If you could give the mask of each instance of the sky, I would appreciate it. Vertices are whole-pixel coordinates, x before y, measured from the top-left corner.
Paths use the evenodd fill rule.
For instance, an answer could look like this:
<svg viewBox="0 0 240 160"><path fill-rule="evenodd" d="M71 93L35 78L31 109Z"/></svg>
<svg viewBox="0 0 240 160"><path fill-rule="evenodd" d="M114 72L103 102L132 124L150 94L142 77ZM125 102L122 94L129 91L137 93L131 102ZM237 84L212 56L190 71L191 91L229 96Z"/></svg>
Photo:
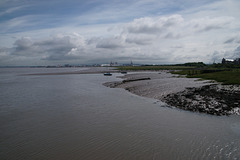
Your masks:
<svg viewBox="0 0 240 160"><path fill-rule="evenodd" d="M125 63L150 64L173 64L190 62L219 63L223 57L232 59L240 58L240 0L136 0L87 0L11 0L0 0L0 66L16 66L77 64L98 64L114 62Z"/></svg>

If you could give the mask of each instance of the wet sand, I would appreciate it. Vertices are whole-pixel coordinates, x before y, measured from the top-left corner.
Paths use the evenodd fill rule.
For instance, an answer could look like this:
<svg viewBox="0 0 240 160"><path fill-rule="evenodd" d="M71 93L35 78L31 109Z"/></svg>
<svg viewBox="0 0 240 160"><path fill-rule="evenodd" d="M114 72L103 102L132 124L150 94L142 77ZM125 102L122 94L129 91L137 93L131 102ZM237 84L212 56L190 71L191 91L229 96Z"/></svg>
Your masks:
<svg viewBox="0 0 240 160"><path fill-rule="evenodd" d="M124 82L110 82L103 84L106 86L114 88L115 87L119 88L123 88L131 92L140 96L162 100L169 94L176 93L183 91L187 88L198 87L213 84L208 81L199 81L198 79L194 78L189 78L179 77L170 73L166 71L162 71L160 72L145 72L128 74L124 76L119 77L125 80L122 81ZM142 80L142 79L146 79L147 80Z"/></svg>
<svg viewBox="0 0 240 160"><path fill-rule="evenodd" d="M172 74L166 71L159 72L145 72L128 74L120 77L125 80L118 82L108 82L103 85L114 88L123 88L129 91L134 94L145 97L157 99L162 101L169 105L169 107L176 107L182 109L196 112L200 112L215 115L226 115L235 114L239 115L240 113L239 104L240 106L240 87L232 85L226 86L221 85L210 81L201 81L195 78L189 78L181 77Z"/></svg>

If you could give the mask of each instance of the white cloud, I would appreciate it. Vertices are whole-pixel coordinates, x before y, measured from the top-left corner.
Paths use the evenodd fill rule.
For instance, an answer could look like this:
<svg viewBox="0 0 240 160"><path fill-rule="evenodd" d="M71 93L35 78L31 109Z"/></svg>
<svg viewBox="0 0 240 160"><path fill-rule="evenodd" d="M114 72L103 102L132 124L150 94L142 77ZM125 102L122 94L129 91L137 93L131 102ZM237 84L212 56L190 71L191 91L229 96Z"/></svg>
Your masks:
<svg viewBox="0 0 240 160"><path fill-rule="evenodd" d="M20 6L9 8L7 10L0 12L0 16L3 16L7 14L10 14L17 11L21 10L26 7L28 6L26 5L22 5L24 6ZM11 3L11 2L10 1L10 3Z"/></svg>
<svg viewBox="0 0 240 160"><path fill-rule="evenodd" d="M129 33L140 34L161 34L165 32L169 29L176 26L181 25L179 24L183 23L183 19L181 15L173 15L167 17L163 16L154 18L148 17L136 19L131 23L127 26L127 30Z"/></svg>

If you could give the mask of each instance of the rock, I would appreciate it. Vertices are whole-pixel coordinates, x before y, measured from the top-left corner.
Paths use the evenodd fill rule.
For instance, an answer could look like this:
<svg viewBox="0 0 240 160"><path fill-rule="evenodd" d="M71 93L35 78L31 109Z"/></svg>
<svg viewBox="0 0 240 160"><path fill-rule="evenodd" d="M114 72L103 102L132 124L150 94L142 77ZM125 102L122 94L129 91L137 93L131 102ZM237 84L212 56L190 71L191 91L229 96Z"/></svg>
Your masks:
<svg viewBox="0 0 240 160"><path fill-rule="evenodd" d="M127 79L122 81L122 83L124 83L136 81L149 80L150 80L152 79L148 77L146 78L141 78Z"/></svg>
<svg viewBox="0 0 240 160"><path fill-rule="evenodd" d="M240 92L237 90L222 90L218 88L218 85L206 85L208 86L204 86L197 88L189 88L184 91L168 95L163 98L163 101L168 104L172 106L175 106L182 109L191 111L195 111L208 114L220 116L222 115L239 114L240 108L239 104L240 100ZM232 86L231 89L233 88Z"/></svg>

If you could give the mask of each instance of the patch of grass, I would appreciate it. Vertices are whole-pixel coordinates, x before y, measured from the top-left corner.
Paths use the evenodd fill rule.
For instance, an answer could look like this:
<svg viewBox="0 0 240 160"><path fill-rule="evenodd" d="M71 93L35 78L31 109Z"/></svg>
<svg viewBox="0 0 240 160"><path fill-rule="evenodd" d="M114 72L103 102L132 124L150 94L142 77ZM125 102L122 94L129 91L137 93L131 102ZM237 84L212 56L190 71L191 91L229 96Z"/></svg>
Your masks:
<svg viewBox="0 0 240 160"><path fill-rule="evenodd" d="M174 74L187 75L188 78L200 78L206 80L214 80L218 82L221 82L226 85L229 84L236 84L240 85L240 71L237 69L235 70L221 71L221 70L213 72L206 73L202 73L202 71L200 70L194 71L196 70L191 70L179 71L173 72Z"/></svg>
<svg viewBox="0 0 240 160"><path fill-rule="evenodd" d="M186 77L196 78L200 78L210 80L216 80L218 82L222 82L224 84L236 84L240 85L240 72L238 71L221 71L219 72L207 73L196 75L188 76Z"/></svg>
<svg viewBox="0 0 240 160"><path fill-rule="evenodd" d="M201 74L201 71L200 70L196 70L190 69L192 70L183 70L170 72L174 74L185 75L189 76L192 75L196 75Z"/></svg>
<svg viewBox="0 0 240 160"><path fill-rule="evenodd" d="M121 66L116 68L119 70L129 70L133 71L148 70L152 71L161 70L183 70L192 69L196 67L188 66L173 66L167 65L163 65L161 66Z"/></svg>
<svg viewBox="0 0 240 160"><path fill-rule="evenodd" d="M203 64L199 62L197 63L192 63L180 65L159 65L153 66L155 65L137 66L125 66L117 67L118 70L131 71L143 71L147 70L152 71L167 70L171 70L172 72L170 73L181 75L185 75L189 78L200 78L204 80L214 80L218 82L222 82L224 84L236 84L240 85L240 65L224 65L220 64L208 65L203 65Z"/></svg>

